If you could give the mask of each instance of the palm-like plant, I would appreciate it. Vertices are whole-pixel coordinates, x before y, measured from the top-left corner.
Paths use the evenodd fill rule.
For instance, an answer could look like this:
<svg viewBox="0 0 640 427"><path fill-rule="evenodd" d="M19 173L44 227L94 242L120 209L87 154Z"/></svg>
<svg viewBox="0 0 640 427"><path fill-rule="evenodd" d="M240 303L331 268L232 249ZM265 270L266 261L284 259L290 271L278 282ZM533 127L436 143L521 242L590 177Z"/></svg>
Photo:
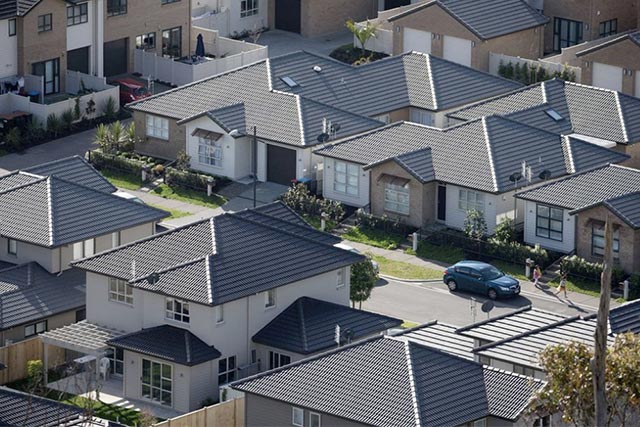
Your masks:
<svg viewBox="0 0 640 427"><path fill-rule="evenodd" d="M346 25L349 30L356 38L359 42L363 51L363 55L366 55L366 44L372 37L376 37L377 26L369 21L368 20L365 26L360 26L352 20L347 20Z"/></svg>

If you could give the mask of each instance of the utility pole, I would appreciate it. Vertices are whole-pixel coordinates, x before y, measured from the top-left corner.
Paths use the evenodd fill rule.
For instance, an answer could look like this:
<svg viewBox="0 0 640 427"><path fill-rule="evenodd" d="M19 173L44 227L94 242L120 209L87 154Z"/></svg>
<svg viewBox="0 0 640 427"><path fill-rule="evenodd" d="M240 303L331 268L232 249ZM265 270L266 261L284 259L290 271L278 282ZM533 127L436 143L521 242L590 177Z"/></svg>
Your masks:
<svg viewBox="0 0 640 427"><path fill-rule="evenodd" d="M611 287L613 252L613 226L610 213L607 213L604 233L605 241L603 271L601 277L601 290L595 335L595 343L594 356L591 362L593 373L594 396L595 406L595 425L600 426L606 426L608 417L607 402L605 391L606 383L605 373L606 369L607 340L609 309L610 309Z"/></svg>

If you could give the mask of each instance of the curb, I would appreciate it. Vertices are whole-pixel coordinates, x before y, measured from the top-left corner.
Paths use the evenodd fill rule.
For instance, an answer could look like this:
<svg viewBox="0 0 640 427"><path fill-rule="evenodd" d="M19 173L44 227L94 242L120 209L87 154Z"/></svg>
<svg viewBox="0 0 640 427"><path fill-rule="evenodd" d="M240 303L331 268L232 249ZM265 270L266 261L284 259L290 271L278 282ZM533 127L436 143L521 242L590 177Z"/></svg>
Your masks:
<svg viewBox="0 0 640 427"><path fill-rule="evenodd" d="M443 281L440 279L409 279L399 278L392 276L387 275L379 274L379 277L382 278L390 280L399 282L412 283L439 283Z"/></svg>

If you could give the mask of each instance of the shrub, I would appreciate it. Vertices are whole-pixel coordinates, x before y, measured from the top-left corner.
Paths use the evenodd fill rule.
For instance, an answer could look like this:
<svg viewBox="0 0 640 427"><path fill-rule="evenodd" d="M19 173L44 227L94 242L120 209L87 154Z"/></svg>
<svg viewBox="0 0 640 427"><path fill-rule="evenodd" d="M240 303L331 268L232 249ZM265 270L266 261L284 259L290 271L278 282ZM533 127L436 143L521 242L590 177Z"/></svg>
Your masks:
<svg viewBox="0 0 640 427"><path fill-rule="evenodd" d="M207 191L207 186L211 179L213 181L213 188L215 191L216 186L225 181L225 179L195 172L190 170L179 170L168 166L165 170L165 183L171 187L178 187L200 191Z"/></svg>
<svg viewBox="0 0 640 427"><path fill-rule="evenodd" d="M13 151L20 151L22 147L22 136L19 128L13 126L7 133L5 137L8 148Z"/></svg>
<svg viewBox="0 0 640 427"><path fill-rule="evenodd" d="M629 281L629 300L635 300L640 298L640 273L635 273L630 276Z"/></svg>
<svg viewBox="0 0 640 427"><path fill-rule="evenodd" d="M509 242L500 241L495 238L491 238L486 243L485 249L486 255L497 259L508 260L516 264L524 265L527 259L532 259L534 263L544 267L548 266L551 260L550 254L544 249L537 245L533 247L513 241Z"/></svg>
<svg viewBox="0 0 640 427"><path fill-rule="evenodd" d="M188 170L190 167L191 156L188 155L184 150L180 150L176 155L176 161L175 165L176 169L183 171Z"/></svg>
<svg viewBox="0 0 640 427"><path fill-rule="evenodd" d="M75 102L73 112L74 120L77 121L81 119L80 99L80 97L76 97L74 101Z"/></svg>
<svg viewBox="0 0 640 427"><path fill-rule="evenodd" d="M566 273L570 276L586 279L596 282L600 282L603 269L603 264L599 263L591 263L580 257L573 255L573 256L564 258L561 262L560 268L562 272ZM612 274L611 285L616 286L626 278L626 273L618 266L614 266L612 270Z"/></svg>
<svg viewBox="0 0 640 427"><path fill-rule="evenodd" d="M155 176L161 176L165 171L165 167L161 164L157 164L152 168L152 172L153 172Z"/></svg>
<svg viewBox="0 0 640 427"><path fill-rule="evenodd" d="M44 377L43 364L42 360L27 360L27 376L29 387L29 389L36 392L40 390L43 384Z"/></svg>
<svg viewBox="0 0 640 427"><path fill-rule="evenodd" d="M89 159L92 165L93 165L98 169L111 169L134 175L141 176L141 172L148 164L146 161L131 159L104 153L100 151L95 150L90 153Z"/></svg>
<svg viewBox="0 0 640 427"><path fill-rule="evenodd" d="M48 114L46 126L47 130L54 138L57 137L60 132L62 127L62 123L58 117L54 114L53 113L49 115Z"/></svg>
<svg viewBox="0 0 640 427"><path fill-rule="evenodd" d="M472 210L467 211L467 215L464 222L464 230L467 237L474 239L479 240L485 236L487 232L487 225L484 216L483 212L475 209L470 209Z"/></svg>
<svg viewBox="0 0 640 427"><path fill-rule="evenodd" d="M109 97L105 102L103 106L103 114L106 120L111 121L111 120L115 120L117 116L117 110L116 103L113 97Z"/></svg>
<svg viewBox="0 0 640 427"><path fill-rule="evenodd" d="M382 215L381 217L377 217L365 212L361 209L356 210L356 225L362 228L381 230L388 233L392 233L404 235L408 233L409 229L414 230L416 228L409 227L397 219L388 217L387 215Z"/></svg>
<svg viewBox="0 0 640 427"><path fill-rule="evenodd" d="M516 241L516 234L514 224L512 219L506 217L495 227L494 234L494 239L502 243L508 243Z"/></svg>
<svg viewBox="0 0 640 427"><path fill-rule="evenodd" d="M45 135L45 131L37 117L33 116L31 120L27 123L26 128L26 139L25 143L28 145L34 145L38 143L43 140Z"/></svg>
<svg viewBox="0 0 640 427"><path fill-rule="evenodd" d="M69 133L72 129L74 119L74 115L73 110L69 109L62 113L61 118L63 124L64 130L68 131Z"/></svg>
<svg viewBox="0 0 640 427"><path fill-rule="evenodd" d="M341 203L325 199L320 199L311 193L306 185L299 183L293 185L288 191L281 196L280 200L286 205L298 213L314 216L319 216L323 213L327 215L329 219L336 221L340 221L344 215L344 210Z"/></svg>

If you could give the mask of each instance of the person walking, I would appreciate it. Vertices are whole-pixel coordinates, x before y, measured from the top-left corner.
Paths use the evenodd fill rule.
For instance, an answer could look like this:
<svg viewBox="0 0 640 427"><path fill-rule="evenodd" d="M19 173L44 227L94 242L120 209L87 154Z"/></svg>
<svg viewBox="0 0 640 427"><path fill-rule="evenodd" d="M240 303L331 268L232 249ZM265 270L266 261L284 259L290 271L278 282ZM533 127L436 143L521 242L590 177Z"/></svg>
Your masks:
<svg viewBox="0 0 640 427"><path fill-rule="evenodd" d="M567 298L567 289L566 291L567 283L567 277L566 273L561 275L561 279L557 288L557 290L554 295L559 295L561 291L562 292L564 293L564 297Z"/></svg>
<svg viewBox="0 0 640 427"><path fill-rule="evenodd" d="M534 268L533 275L533 279L534 285L537 289L539 286L539 281L542 276L542 272L539 266L539 265L536 264Z"/></svg>

